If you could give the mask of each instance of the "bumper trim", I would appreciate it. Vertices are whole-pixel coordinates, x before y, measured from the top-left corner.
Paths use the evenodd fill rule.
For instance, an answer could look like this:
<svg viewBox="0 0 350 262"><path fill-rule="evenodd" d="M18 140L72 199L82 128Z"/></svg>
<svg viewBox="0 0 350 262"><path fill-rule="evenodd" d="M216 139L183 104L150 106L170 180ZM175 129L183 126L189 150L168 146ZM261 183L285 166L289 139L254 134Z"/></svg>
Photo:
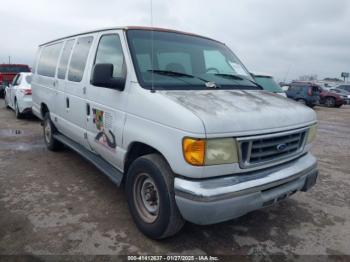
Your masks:
<svg viewBox="0 0 350 262"><path fill-rule="evenodd" d="M280 166L278 170L269 170L255 174L235 175L228 178L207 179L203 181L190 181L178 178L175 179L175 199L180 212L184 219L193 223L201 225L208 225L222 222L242 216L249 212L263 208L272 205L289 197L298 191L307 191L315 185L318 174L316 160L311 154L308 154L291 163Z"/></svg>
<svg viewBox="0 0 350 262"><path fill-rule="evenodd" d="M274 168L270 168L263 171L250 172L246 174L240 174L221 178L192 181L181 178L175 178L175 194L183 198L203 202L208 202L230 198L255 192L259 192L265 190L287 183L309 174L317 170L317 160L310 154L306 154L306 155L286 164Z"/></svg>

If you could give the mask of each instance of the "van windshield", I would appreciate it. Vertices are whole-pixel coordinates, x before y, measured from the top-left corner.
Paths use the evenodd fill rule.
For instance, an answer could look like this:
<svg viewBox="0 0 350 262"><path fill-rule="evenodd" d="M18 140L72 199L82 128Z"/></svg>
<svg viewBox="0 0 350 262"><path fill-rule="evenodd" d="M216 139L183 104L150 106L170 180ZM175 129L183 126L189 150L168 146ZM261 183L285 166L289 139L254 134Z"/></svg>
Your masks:
<svg viewBox="0 0 350 262"><path fill-rule="evenodd" d="M149 89L151 88L169 90L173 89L178 90L186 90L214 88L227 89L261 89L256 84L244 66L231 50L223 44L216 41L201 37L173 32L142 30L127 30L127 37L135 69L140 85L144 88Z"/></svg>

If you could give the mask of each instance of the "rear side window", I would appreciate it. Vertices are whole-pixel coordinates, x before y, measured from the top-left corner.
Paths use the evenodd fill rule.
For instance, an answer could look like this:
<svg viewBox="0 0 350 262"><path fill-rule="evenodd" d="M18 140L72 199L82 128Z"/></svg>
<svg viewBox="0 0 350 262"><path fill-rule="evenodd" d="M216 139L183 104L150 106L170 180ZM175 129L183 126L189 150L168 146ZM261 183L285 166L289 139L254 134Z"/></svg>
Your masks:
<svg viewBox="0 0 350 262"><path fill-rule="evenodd" d="M125 76L125 72L124 59L122 48L119 36L115 34L111 35L105 35L101 37L97 51L96 56L95 64L102 64L104 63L113 64L114 68L113 73L113 77L123 77Z"/></svg>
<svg viewBox="0 0 350 262"><path fill-rule="evenodd" d="M87 60L91 45L92 45L93 37L89 36L90 37L82 37L78 39L73 51L69 69L68 78L69 81L79 82L82 80Z"/></svg>
<svg viewBox="0 0 350 262"><path fill-rule="evenodd" d="M12 82L13 87L14 86L17 85L18 77L19 79L19 74L15 76Z"/></svg>
<svg viewBox="0 0 350 262"><path fill-rule="evenodd" d="M300 86L292 86L289 88L289 92L290 91L296 92L301 91L302 87Z"/></svg>
<svg viewBox="0 0 350 262"><path fill-rule="evenodd" d="M25 81L29 84L31 84L32 79L32 75L28 75L25 77Z"/></svg>
<svg viewBox="0 0 350 262"><path fill-rule="evenodd" d="M50 77L54 77L56 71L58 60L63 43L58 43L49 46L45 46L42 51L39 61L38 69L37 71L39 75L47 76Z"/></svg>
<svg viewBox="0 0 350 262"><path fill-rule="evenodd" d="M68 40L65 45L62 53L58 69L57 77L60 79L65 79L68 65L69 58L75 41L73 38L72 40Z"/></svg>

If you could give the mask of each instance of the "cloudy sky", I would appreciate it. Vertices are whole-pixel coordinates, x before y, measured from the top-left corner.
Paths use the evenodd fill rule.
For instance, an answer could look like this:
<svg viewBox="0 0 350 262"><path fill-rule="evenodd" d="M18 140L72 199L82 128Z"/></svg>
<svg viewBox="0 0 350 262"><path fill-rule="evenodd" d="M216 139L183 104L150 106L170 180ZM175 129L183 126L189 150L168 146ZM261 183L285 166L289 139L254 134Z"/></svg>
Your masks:
<svg viewBox="0 0 350 262"><path fill-rule="evenodd" d="M310 74L317 74L320 78L329 77L338 77L342 71L350 72L350 1L346 0L208 0L153 0L153 26L163 27L187 31L211 37L226 43L241 59L250 70L274 74L278 80L289 79L294 79L301 75ZM12 62L31 64L38 45L52 39L97 28L124 25L150 25L150 0L10 0L1 2L0 7L0 63L9 61L7 56L11 56Z"/></svg>

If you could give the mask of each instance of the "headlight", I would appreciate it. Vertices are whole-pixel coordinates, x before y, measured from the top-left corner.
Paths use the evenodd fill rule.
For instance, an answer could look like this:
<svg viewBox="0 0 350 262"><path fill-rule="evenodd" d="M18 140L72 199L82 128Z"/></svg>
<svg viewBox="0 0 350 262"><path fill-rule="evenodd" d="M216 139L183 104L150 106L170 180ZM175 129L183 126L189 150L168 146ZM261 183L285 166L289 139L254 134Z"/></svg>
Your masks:
<svg viewBox="0 0 350 262"><path fill-rule="evenodd" d="M312 126L311 126L308 132L307 143L308 144L312 143L315 139L317 135L317 124L316 124Z"/></svg>
<svg viewBox="0 0 350 262"><path fill-rule="evenodd" d="M236 163L238 162L238 158L236 140L232 138L212 139L204 140L206 139L201 139L185 138L183 142L183 148L184 156L187 162L192 165L199 166L205 166L215 165Z"/></svg>

